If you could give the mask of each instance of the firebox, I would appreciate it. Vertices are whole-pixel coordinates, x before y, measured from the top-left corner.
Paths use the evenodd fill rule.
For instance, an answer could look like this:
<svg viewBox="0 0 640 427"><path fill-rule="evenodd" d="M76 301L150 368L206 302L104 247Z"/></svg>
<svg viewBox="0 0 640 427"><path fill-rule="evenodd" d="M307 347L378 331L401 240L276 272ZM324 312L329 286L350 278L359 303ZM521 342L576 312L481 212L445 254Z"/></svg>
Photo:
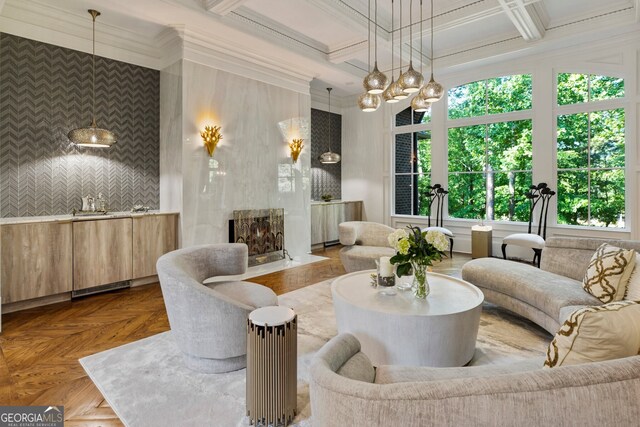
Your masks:
<svg viewBox="0 0 640 427"><path fill-rule="evenodd" d="M239 210L233 211L233 219L229 221L229 242L234 243L245 243L248 247L248 252L249 258L248 265L252 266L284 259L284 208L277 208L275 209L245 210Z"/></svg>

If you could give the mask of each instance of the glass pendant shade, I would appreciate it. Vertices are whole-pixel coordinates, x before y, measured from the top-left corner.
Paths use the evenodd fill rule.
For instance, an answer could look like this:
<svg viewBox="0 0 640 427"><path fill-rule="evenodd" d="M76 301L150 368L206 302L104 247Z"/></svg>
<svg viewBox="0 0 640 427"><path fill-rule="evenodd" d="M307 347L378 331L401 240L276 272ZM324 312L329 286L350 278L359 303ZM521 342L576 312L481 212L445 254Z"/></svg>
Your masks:
<svg viewBox="0 0 640 427"><path fill-rule="evenodd" d="M395 94L393 90L396 85L396 81L392 78L391 82L385 91L383 92L382 97L385 102L390 103L395 103L399 102L399 100L394 98Z"/></svg>
<svg viewBox="0 0 640 427"><path fill-rule="evenodd" d="M324 153L319 156L319 161L323 164L335 164L340 162L341 158L342 157L338 154L330 151Z"/></svg>
<svg viewBox="0 0 640 427"><path fill-rule="evenodd" d="M399 81L400 85L406 93L413 93L417 92L421 89L424 79L421 73L417 72L412 65L412 61L410 61L408 69L400 76Z"/></svg>
<svg viewBox="0 0 640 427"><path fill-rule="evenodd" d="M369 93L364 93L359 97L358 101L358 105L360 109L364 112L371 112L376 111L379 107L381 103L381 99L379 95L373 95Z"/></svg>
<svg viewBox="0 0 640 427"><path fill-rule="evenodd" d="M394 83L394 88L392 88L392 92L394 95L394 99L398 100L402 100L407 99L409 95L405 92L403 88L400 86L399 81L398 81Z"/></svg>
<svg viewBox="0 0 640 427"><path fill-rule="evenodd" d="M425 112L429 110L431 106L431 103L426 100L426 98L422 97L420 93L419 93L412 99L411 104L412 109L416 112Z"/></svg>
<svg viewBox="0 0 640 427"><path fill-rule="evenodd" d="M421 90L420 94L424 98L429 102L435 102L439 100L443 97L444 93L444 87L439 83L434 80L432 75L430 80Z"/></svg>
<svg viewBox="0 0 640 427"><path fill-rule="evenodd" d="M67 135L70 141L76 145L86 147L107 148L113 145L117 142L117 138L115 134L108 130L97 127L95 116L95 24L96 18L101 12L91 9L87 11L92 16L93 24L92 78L92 122L88 127L72 129Z"/></svg>
<svg viewBox="0 0 640 427"><path fill-rule="evenodd" d="M363 85L366 92L370 94L381 94L387 88L388 84L388 80L387 76L383 73L378 70L377 61L374 65L374 69L364 78Z"/></svg>
<svg viewBox="0 0 640 427"><path fill-rule="evenodd" d="M328 94L329 119L329 136L328 140L329 144L329 148L327 152L322 153L318 158L319 162L323 164L332 164L339 163L342 157L337 153L332 152L331 147L332 136L331 131L331 94L332 88L327 88Z"/></svg>
<svg viewBox="0 0 640 427"><path fill-rule="evenodd" d="M73 143L79 146L88 147L105 148L109 147L117 142L117 139L114 133L108 130L97 127L95 120L94 119L89 127L73 129L68 133L68 137L71 141Z"/></svg>

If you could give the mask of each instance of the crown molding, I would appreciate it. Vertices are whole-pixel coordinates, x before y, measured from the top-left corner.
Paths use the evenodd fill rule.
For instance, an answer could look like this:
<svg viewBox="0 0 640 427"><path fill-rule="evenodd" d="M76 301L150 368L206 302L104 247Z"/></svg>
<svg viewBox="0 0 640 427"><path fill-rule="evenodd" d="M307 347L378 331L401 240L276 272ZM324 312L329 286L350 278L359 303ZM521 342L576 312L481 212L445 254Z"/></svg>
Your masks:
<svg viewBox="0 0 640 427"><path fill-rule="evenodd" d="M197 32L186 27L174 32L182 39L183 59L255 80L287 89L304 94L309 94L309 83L313 77L313 72L301 69L297 64L285 63L267 58L260 53L248 50L242 46L235 46L218 39L213 39L208 35Z"/></svg>
<svg viewBox="0 0 640 427"><path fill-rule="evenodd" d="M0 13L1 13L6 0L0 0Z"/></svg>
<svg viewBox="0 0 640 427"><path fill-rule="evenodd" d="M636 22L640 22L640 0L635 0L634 3ZM1 6L0 9L1 11Z"/></svg>
<svg viewBox="0 0 640 427"><path fill-rule="evenodd" d="M249 0L203 0L203 4L206 10L210 12L218 14L223 16L228 14L241 6Z"/></svg>
<svg viewBox="0 0 640 427"><path fill-rule="evenodd" d="M17 36L88 53L92 52L92 21L88 15L73 14L45 3L34 0L27 1L17 0L1 0L4 4L0 18L0 31ZM107 24L98 21L96 27L96 55L154 69L159 69L161 55L154 43L153 39L127 29Z"/></svg>

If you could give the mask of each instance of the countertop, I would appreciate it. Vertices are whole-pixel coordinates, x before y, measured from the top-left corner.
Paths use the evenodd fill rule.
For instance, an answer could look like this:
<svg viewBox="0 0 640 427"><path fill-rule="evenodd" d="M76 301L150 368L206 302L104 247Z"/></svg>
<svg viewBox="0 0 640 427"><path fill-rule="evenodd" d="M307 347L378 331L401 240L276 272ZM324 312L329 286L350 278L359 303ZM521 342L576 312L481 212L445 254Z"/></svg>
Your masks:
<svg viewBox="0 0 640 427"><path fill-rule="evenodd" d="M147 212L111 212L104 214L74 216L70 214L64 215L40 216L20 217L0 218L0 225L22 224L29 223L62 222L60 223L69 222L122 218L132 218L153 215L168 215L179 214L179 212L171 211L165 211L151 210Z"/></svg>
<svg viewBox="0 0 640 427"><path fill-rule="evenodd" d="M343 200L335 199L337 200L332 200L328 202L320 201L313 201L312 200L311 205L324 205L335 204L348 203L352 203L363 202L359 200Z"/></svg>

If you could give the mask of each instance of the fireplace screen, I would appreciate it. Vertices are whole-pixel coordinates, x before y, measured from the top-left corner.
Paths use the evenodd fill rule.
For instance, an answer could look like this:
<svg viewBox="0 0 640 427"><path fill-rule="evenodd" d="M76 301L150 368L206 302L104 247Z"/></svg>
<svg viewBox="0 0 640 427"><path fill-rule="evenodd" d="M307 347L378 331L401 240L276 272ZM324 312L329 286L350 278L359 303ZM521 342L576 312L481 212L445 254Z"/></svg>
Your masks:
<svg viewBox="0 0 640 427"><path fill-rule="evenodd" d="M249 266L257 265L274 261L284 259L284 209L281 208L277 209L247 210L238 210L233 212L233 220L230 221L230 229L229 238L230 242L243 243L248 245Z"/></svg>

